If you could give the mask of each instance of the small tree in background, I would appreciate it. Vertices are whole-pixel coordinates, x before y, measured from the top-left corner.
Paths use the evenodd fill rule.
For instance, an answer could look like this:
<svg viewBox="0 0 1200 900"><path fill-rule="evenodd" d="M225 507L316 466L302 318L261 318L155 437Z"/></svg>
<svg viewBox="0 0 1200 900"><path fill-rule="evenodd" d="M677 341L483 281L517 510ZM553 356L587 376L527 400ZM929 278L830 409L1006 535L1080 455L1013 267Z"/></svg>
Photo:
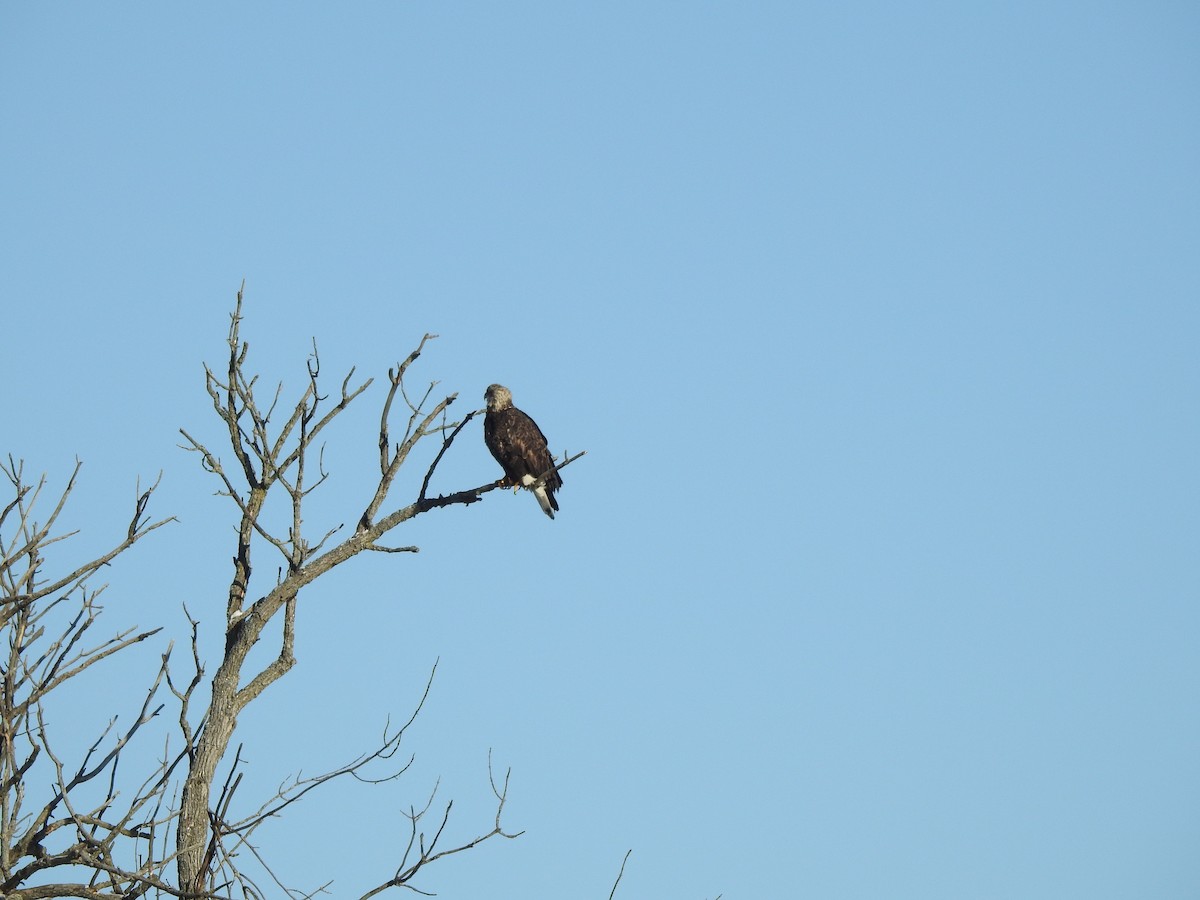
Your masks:
<svg viewBox="0 0 1200 900"><path fill-rule="evenodd" d="M0 736L0 896L8 898L174 896L200 898L268 896L237 863L248 852L282 891L288 889L248 842L254 831L314 788L393 756L411 720L339 770L290 782L248 814L233 815L241 754L229 755L240 713L292 667L298 597L306 586L364 551L407 554L419 548L381 543L394 528L433 509L477 502L500 481L432 498L428 487L438 465L478 409L453 422L447 414L457 395L434 400L432 383L414 403L406 390L405 375L434 335L425 335L410 355L391 370L378 433L379 475L372 491L341 520L358 523L348 535L336 526L315 534L304 530L303 503L326 477L317 440L372 382L354 383L351 369L333 400L322 392L316 347L307 364L307 387L295 404L280 406L282 386L265 401L254 392L259 380L245 369L249 346L241 340L242 294L239 290L228 336L228 364L218 374L206 367L206 387L233 456L227 461L184 429L184 441L236 509L238 525L231 580L220 625L225 634L223 654L209 682L197 646L201 620L189 615L191 652L185 676L173 670L170 646L149 689L127 700L139 709L133 723L121 731L113 721L82 751L66 753L46 711L63 685L83 681L112 696L101 674L103 660L159 633L134 629L97 641L94 637L102 588L90 586L99 570L169 520L147 517L156 484L137 494L128 528L107 553L81 564L48 567L47 559L71 533L57 530L79 468L39 525L36 510L46 508L45 479L30 485L21 464L10 458L2 468L13 493L0 516L0 629L5 637ZM496 803L494 820L467 841L447 844L443 837L452 807L409 809L410 837L402 857L365 897L408 886L426 865L495 837L517 837L500 824L508 789L508 773L491 781ZM169 703L177 709L173 740L154 766L135 775L118 766L127 748ZM430 439L437 448L414 499L394 502L396 477L419 443ZM249 651L273 619L282 622L279 653L262 668L247 670ZM269 524L263 512L270 496L283 497L290 515L282 528ZM267 567L275 583L260 588L260 554L284 563ZM401 438L391 435L394 417L405 421ZM230 767L218 786L217 772L224 760ZM565 456L555 471L580 457Z"/></svg>
<svg viewBox="0 0 1200 900"><path fill-rule="evenodd" d="M64 727L52 732L47 710L66 685L83 680L94 681L98 692L106 688L101 662L159 632L132 629L105 639L95 635L104 586L92 587L92 580L103 567L170 519L148 522L145 512L154 488L138 493L126 533L105 554L81 563L55 567L63 575L45 575L46 557L75 532L58 532L60 517L76 483L79 463L58 499L47 499L45 478L32 485L26 481L22 465L11 458L0 467L13 493L0 515L0 632L4 635L0 728L0 897L15 898L118 896L120 890L140 893L162 881L163 867L151 852L175 816L163 803L173 767L164 762L119 796L115 775L123 750L163 708L157 699L167 675L168 652L131 725L117 732L115 717L82 754L68 755L59 744ZM56 883L62 871L79 880ZM35 519L38 508L47 508L43 522Z"/></svg>

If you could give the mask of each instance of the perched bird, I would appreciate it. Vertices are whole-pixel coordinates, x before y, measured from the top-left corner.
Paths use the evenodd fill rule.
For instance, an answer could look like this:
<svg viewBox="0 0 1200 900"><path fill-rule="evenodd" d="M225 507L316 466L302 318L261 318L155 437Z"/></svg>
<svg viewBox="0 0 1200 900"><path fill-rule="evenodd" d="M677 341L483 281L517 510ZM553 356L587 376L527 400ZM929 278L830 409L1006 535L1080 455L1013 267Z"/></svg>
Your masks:
<svg viewBox="0 0 1200 900"><path fill-rule="evenodd" d="M535 422L525 413L513 405L511 391L502 385L492 384L485 390L486 412L484 423L484 441L490 452L503 468L505 475L502 484L528 487L555 465L547 440ZM552 519L559 507L553 493L563 487L559 472L553 472L533 491L543 511Z"/></svg>

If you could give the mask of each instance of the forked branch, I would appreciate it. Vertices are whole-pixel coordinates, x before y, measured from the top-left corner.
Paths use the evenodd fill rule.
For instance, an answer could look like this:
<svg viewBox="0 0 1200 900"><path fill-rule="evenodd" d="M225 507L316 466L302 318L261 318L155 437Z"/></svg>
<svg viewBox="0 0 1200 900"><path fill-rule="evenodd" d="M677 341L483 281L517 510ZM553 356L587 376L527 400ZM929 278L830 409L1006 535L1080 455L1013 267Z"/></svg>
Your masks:
<svg viewBox="0 0 1200 900"><path fill-rule="evenodd" d="M501 822L508 791L511 769L506 771L502 786L497 785L489 751L488 765L489 782L497 803L493 827L488 831L466 841L444 849L437 849L450 819L453 801L447 802L431 838L427 842L425 832L420 830L420 823L432 808L438 790L435 785L425 806L419 810L414 807L404 814L410 823L408 840L400 865L392 878L378 885L361 896L360 900L367 900L391 888L406 888L420 894L428 894L412 885L412 881L423 868L441 859L473 848L484 842L496 837L515 839L525 832L505 832Z"/></svg>

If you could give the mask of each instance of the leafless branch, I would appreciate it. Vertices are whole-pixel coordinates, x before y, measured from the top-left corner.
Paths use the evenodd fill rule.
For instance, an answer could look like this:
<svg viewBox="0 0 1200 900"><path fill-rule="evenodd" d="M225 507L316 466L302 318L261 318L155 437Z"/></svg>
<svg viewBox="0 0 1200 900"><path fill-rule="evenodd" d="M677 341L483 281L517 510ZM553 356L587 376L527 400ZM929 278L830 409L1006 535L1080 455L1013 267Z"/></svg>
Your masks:
<svg viewBox="0 0 1200 900"><path fill-rule="evenodd" d="M460 432L474 417L479 411L470 411L454 428L448 436L444 438L442 445L427 471L423 480L418 497L418 504L425 501L429 483L438 465Z"/></svg>
<svg viewBox="0 0 1200 900"><path fill-rule="evenodd" d="M454 801L448 801L432 835L427 842L425 832L420 830L420 823L432 807L438 789L436 784L424 808L418 810L413 806L405 815L410 824L407 845L399 867L392 878L378 885L361 896L360 900L366 900L391 888L405 888L424 895L431 895L417 887L411 882L423 868L438 860L470 849L495 837L515 839L525 832L507 833L500 824L507 795L511 770L506 771L502 786L497 786L489 750L488 768L489 782L497 801L494 825L490 830L471 839L446 849L439 850L438 845L448 824ZM416 858L412 859L415 850Z"/></svg>
<svg viewBox="0 0 1200 900"><path fill-rule="evenodd" d="M632 849L628 850L623 859L616 879L610 892L610 896L609 900L613 900L618 886L623 875L624 874L625 866L632 852Z"/></svg>
<svg viewBox="0 0 1200 900"><path fill-rule="evenodd" d="M581 451L573 456L567 455L564 460L542 474L528 487L531 491L544 484L547 478L551 475L559 471L580 458L586 455L586 451Z"/></svg>

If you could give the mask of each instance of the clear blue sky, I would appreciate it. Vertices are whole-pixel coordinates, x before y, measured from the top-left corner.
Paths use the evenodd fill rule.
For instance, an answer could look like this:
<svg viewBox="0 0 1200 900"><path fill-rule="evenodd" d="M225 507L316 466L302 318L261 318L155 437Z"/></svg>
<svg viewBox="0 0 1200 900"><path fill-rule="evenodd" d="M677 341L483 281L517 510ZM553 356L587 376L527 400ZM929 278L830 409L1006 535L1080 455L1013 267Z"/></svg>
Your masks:
<svg viewBox="0 0 1200 900"><path fill-rule="evenodd" d="M407 745L418 761L398 784L333 787L258 839L290 884L350 898L388 877L404 826L395 809L422 801L436 777L456 804L452 838L488 825L486 753L514 771L507 822L527 835L431 869L421 886L444 897L606 898L625 850L634 848L618 898L1192 898L1200 896L1200 426L1200 11L1191 3L427 3L2 5L0 15L0 284L4 313L2 449L61 484L76 454L86 462L72 517L79 553L121 530L136 479L164 475L157 511L180 517L110 572L108 624L165 625L164 642L123 663L131 685L151 670L168 636L185 637L181 602L204 619L214 667L232 550L233 511L178 443L179 426L217 444L200 363L218 364L235 289L245 278L253 368L296 392L315 336L333 388L351 366L379 380L329 440L330 481L312 505L312 531L355 518L366 501L383 377L426 331L439 334L415 372L476 409L489 382L506 383L561 450L590 452L565 472L559 519L547 521L531 497L492 492L483 503L424 516L395 535L422 553L357 560L302 597L296 669L243 717L248 803L288 774L340 764L412 705L435 658L442 661L429 705ZM438 491L472 487L498 475L475 424L440 471ZM416 495L416 471L396 499Z"/></svg>

